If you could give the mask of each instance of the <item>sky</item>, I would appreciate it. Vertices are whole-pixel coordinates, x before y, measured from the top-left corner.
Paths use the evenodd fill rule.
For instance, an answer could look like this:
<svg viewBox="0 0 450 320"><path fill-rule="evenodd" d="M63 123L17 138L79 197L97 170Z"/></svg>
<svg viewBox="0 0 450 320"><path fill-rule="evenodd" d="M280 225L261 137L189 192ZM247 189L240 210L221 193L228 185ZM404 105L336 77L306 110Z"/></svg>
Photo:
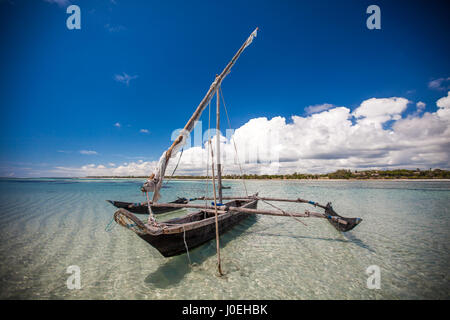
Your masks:
<svg viewBox="0 0 450 320"><path fill-rule="evenodd" d="M151 173L161 155L171 144L175 130L183 127L207 91L216 74L220 73L252 31L259 26L258 36L245 51L222 84L222 88L232 131L222 136L224 174L238 173L240 161L246 173L330 172L337 169L450 168L450 76L448 7L444 1L157 1L93 0L89 1L47 0L26 1L2 0L0 4L0 177L42 177L104 175L147 175ZM177 173L183 174L204 174L208 153L201 142L209 125L207 109L184 151ZM366 25L368 5L379 5L382 29L369 30ZM72 4L78 5L81 12L81 29L68 29L66 8ZM221 128L230 128L222 109Z"/></svg>

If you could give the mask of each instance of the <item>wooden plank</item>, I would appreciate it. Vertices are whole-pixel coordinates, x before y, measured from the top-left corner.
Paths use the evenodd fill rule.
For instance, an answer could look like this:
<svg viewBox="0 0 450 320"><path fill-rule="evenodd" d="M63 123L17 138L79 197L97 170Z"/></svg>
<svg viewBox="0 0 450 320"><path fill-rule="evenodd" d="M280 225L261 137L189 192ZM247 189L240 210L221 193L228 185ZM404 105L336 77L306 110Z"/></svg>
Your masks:
<svg viewBox="0 0 450 320"><path fill-rule="evenodd" d="M291 217L312 217L330 219L338 222L342 224L348 224L345 220L340 219L339 217L327 216L326 214L315 212L311 212L307 211L304 213L298 213L283 211L268 210L252 209L237 207L228 207L227 209L230 211L234 211L246 213L266 215L276 216Z"/></svg>
<svg viewBox="0 0 450 320"><path fill-rule="evenodd" d="M167 207L182 208L186 208L205 209L214 209L214 207L213 206L209 206L193 204L185 204L167 203L155 203L150 205L153 207ZM221 206L218 207L221 208Z"/></svg>

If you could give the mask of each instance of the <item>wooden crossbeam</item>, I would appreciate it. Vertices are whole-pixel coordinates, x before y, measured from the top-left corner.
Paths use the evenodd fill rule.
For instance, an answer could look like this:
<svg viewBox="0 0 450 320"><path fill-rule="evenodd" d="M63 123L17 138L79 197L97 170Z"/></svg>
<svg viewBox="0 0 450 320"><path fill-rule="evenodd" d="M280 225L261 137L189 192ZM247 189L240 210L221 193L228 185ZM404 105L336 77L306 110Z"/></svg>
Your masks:
<svg viewBox="0 0 450 320"><path fill-rule="evenodd" d="M252 209L240 207L228 206L218 206L219 214L229 211L239 212L253 214L269 215L273 216L290 217L310 217L330 219L337 221L343 224L347 224L346 220L343 220L338 217L330 217L325 214L317 212L313 212L305 211L304 213L281 211L270 210ZM215 212L215 207L206 205L185 204L165 203L156 203L151 206L160 207L190 208L200 209L207 212Z"/></svg>
<svg viewBox="0 0 450 320"><path fill-rule="evenodd" d="M267 201L287 202L300 203L306 203L326 209L327 207L316 202L311 201L299 198L295 199L274 198L267 197L241 196L243 197L238 196L240 197L224 197L221 199L228 200L242 200L255 199ZM200 197L198 198L193 199L195 200L213 200L213 198L207 197Z"/></svg>

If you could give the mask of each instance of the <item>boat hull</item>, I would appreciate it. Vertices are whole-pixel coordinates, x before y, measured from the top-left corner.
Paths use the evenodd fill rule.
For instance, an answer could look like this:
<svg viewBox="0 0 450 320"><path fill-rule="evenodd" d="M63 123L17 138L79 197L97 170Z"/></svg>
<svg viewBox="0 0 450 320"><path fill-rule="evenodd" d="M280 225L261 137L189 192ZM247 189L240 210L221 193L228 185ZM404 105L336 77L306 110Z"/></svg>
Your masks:
<svg viewBox="0 0 450 320"><path fill-rule="evenodd" d="M177 226L179 230L175 232L154 234L150 232L136 232L139 237L155 248L165 257L170 257L186 253L186 246L190 250L200 246L216 237L215 220L214 214L199 211L182 218L173 219L162 222L172 226ZM219 235L222 235L252 215L238 212L226 212L218 216ZM233 206L241 206L247 208L256 209L258 200L251 200L249 201L232 201L224 205ZM136 224L141 224L130 213L121 208L115 215L116 222L118 222L117 215L119 213L126 216ZM186 228L183 227L185 224Z"/></svg>

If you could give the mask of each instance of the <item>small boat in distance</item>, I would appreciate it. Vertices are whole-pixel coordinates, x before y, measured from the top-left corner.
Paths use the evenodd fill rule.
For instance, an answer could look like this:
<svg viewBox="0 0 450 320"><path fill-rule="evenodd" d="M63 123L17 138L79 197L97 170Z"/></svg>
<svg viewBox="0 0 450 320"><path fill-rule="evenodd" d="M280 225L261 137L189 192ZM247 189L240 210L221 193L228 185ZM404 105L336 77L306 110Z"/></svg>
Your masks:
<svg viewBox="0 0 450 320"><path fill-rule="evenodd" d="M123 208L133 213L140 214L149 214L148 205L146 202L139 203L125 202L109 200L105 200L110 203L114 206L118 208ZM178 210L181 208L167 207L155 207L151 206L152 212L154 214L161 214ZM178 198L178 199L168 203L177 204L187 204L189 199L183 198Z"/></svg>

